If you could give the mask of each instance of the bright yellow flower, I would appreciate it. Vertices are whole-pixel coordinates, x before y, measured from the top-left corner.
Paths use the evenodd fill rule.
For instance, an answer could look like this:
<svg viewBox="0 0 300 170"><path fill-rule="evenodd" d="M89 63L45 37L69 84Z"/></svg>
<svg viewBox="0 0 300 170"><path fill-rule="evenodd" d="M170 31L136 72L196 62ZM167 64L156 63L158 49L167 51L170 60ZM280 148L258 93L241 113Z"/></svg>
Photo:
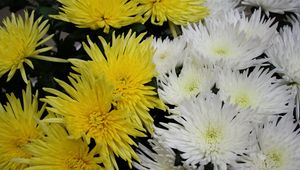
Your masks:
<svg viewBox="0 0 300 170"><path fill-rule="evenodd" d="M57 90L46 88L45 90L57 96L47 96L45 100L48 103L52 106L49 110L59 115L63 115L63 118L53 118L45 119L45 121L54 122L64 122L71 136L77 139L83 136L90 144L90 139L94 137L96 144L100 146L101 158L103 156L105 168L108 169L114 167L118 169L114 154L127 161L131 167L132 158L138 160L138 158L131 146L132 145L136 146L135 142L128 136L137 137L146 136L140 131L139 126L130 121L128 111L123 109L116 109L112 106L113 92L113 88L105 79L100 77L96 78L92 75L82 72L82 76L72 75L69 79L72 85L69 85L62 81L57 80L61 87L63 87L67 94L65 94Z"/></svg>
<svg viewBox="0 0 300 170"><path fill-rule="evenodd" d="M207 1L205 0L132 0L139 3L140 3L144 10L144 15L146 20L148 20L151 16L151 23L157 25L161 25L168 20L172 22L177 25L185 25L189 22L198 22L202 19L208 15L208 8L203 5Z"/></svg>
<svg viewBox="0 0 300 170"><path fill-rule="evenodd" d="M84 47L89 56L91 57L92 61L73 60L71 61L77 68L86 67L91 70L93 75L97 76L102 74L105 75L114 87L114 105L120 109L126 109L130 111L131 120L141 127L145 126L148 131L152 134L153 132L153 119L149 113L149 109L157 108L164 109L164 106L162 102L158 97L154 87L147 84L150 83L155 74L155 66L152 61L154 50L151 45L152 41L152 38L142 41L144 34L137 36L129 32L124 38L124 35L117 37L113 36L112 41L112 45L106 43L104 39L100 37L104 50L104 54L100 51L99 47L88 38L88 45L84 44Z"/></svg>
<svg viewBox="0 0 300 170"><path fill-rule="evenodd" d="M51 61L64 61L61 59L57 59L40 55L40 53L46 52L52 48L52 47L37 48L41 45L50 39L54 35L47 36L43 39L49 29L49 25L47 25L47 21L42 21L41 17L34 21L34 12L32 12L30 16L26 10L24 20L20 15L16 16L13 12L10 18L8 17L3 20L3 26L0 26L0 77L2 77L5 73L9 72L7 80L8 81L12 78L16 71L16 70L20 69L21 74L23 79L26 83L28 82L26 76L25 70L23 65L24 63L28 64L33 69L33 65L29 58L33 58Z"/></svg>
<svg viewBox="0 0 300 170"><path fill-rule="evenodd" d="M59 9L63 12L59 12L59 15L52 16L53 18L73 23L80 28L88 28L95 29L104 28L104 32L108 33L110 27L118 28L129 25L133 23L140 22L142 18L138 15L141 11L141 9L136 2L125 0L58 0L63 6Z"/></svg>
<svg viewBox="0 0 300 170"><path fill-rule="evenodd" d="M28 161L31 167L25 170L100 170L105 169L99 165L102 161L97 151L97 147L94 147L90 152L87 142L81 138L77 139L71 139L68 135L66 130L61 125L53 124L49 126L46 132L47 136L41 139L35 141L30 145L26 147L26 150L33 155Z"/></svg>
<svg viewBox="0 0 300 170"><path fill-rule="evenodd" d="M19 158L29 158L32 156L24 148L29 145L35 139L41 138L43 135L42 130L37 124L36 119L39 119L44 110L45 109L38 110L38 102L37 93L32 97L31 88L28 84L26 91L22 92L23 97L22 102L18 99L12 94L7 96L8 102L3 108L0 104L0 169L7 170L19 170L23 169L28 166L26 164L14 162L14 159Z"/></svg>

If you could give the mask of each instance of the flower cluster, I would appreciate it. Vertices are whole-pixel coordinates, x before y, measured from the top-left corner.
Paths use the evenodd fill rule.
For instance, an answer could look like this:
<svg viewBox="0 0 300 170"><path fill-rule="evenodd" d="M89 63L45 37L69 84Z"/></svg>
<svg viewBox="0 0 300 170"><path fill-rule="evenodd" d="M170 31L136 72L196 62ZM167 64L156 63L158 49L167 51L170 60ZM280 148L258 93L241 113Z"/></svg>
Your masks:
<svg viewBox="0 0 300 170"><path fill-rule="evenodd" d="M47 16L51 21L45 20L34 11L30 13L25 9L24 15L13 14L3 20L0 30L0 79L5 78L8 84L12 81L17 70L21 71L21 81L26 87L18 97L17 92L9 94L4 87L0 87L6 98L1 99L0 110L0 169L7 170L104 170L124 169L122 162L127 162L126 168L142 170L194 170L198 169L233 170L300 170L300 124L300 2L296 0L285 1L263 0L213 0L57 0L57 14ZM36 59L70 66L66 77L53 78L53 85L37 87L27 72L25 63L33 69ZM59 45L61 31L53 31L50 27L57 28L56 22L61 23L68 22L76 25L73 29L86 31L82 43L74 42L79 57L60 58L58 54L62 49ZM166 32L167 36L155 37L150 33L127 28L140 23L147 31L147 27L165 29L165 21L169 24Z"/></svg>
<svg viewBox="0 0 300 170"><path fill-rule="evenodd" d="M279 28L276 18L266 16L262 11L269 12L263 6L253 11L250 15L245 13L241 6L236 8L228 3L232 8L227 10L219 11L219 14L213 13L202 22L190 24L182 28L182 34L172 40L166 39L157 39L152 42L156 50L154 57L154 62L159 73L157 77L159 96L168 107L170 115L166 116L166 121L158 123L155 128L155 138L149 140L153 153L143 145L140 144L139 154L142 159L141 163L133 165L138 169L192 169L205 169L211 166L215 169L225 170L229 169L270 170L299 169L298 161L300 157L298 153L300 140L298 123L299 119L299 84L297 79L298 73L297 65L299 56L299 20L293 17L289 18L291 26L286 26ZM297 5L291 3L294 9L300 9ZM174 159L180 156L180 161ZM267 1L270 5L275 4Z"/></svg>

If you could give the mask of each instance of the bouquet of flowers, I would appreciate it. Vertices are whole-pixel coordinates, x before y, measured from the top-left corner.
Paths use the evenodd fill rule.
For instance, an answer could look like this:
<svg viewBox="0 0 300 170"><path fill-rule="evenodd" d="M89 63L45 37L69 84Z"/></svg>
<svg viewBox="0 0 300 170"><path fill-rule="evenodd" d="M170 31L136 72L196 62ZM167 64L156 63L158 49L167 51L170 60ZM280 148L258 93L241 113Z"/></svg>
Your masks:
<svg viewBox="0 0 300 170"><path fill-rule="evenodd" d="M99 0L4 0L0 2L2 23L0 29L0 170L112 170L117 169L162 170L300 170L300 165L300 66L300 0Z"/></svg>

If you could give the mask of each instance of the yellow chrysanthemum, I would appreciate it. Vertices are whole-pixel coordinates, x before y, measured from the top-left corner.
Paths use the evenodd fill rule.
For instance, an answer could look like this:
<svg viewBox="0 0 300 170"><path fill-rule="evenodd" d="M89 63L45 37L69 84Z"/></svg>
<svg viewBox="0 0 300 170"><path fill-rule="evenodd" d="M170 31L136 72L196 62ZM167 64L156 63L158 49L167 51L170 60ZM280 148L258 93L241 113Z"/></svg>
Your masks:
<svg viewBox="0 0 300 170"><path fill-rule="evenodd" d="M208 15L208 8L204 6L205 0L132 0L139 3L140 3L144 10L144 15L146 20L148 20L151 16L151 23L157 25L163 25L164 22L168 20L173 23L177 25L185 25L190 22L198 22L202 19Z"/></svg>
<svg viewBox="0 0 300 170"><path fill-rule="evenodd" d="M100 77L96 78L93 76L83 72L80 77L77 75L73 75L69 79L72 85L69 85L62 81L57 80L61 87L63 87L67 94L65 94L57 90L46 88L45 90L55 95L56 96L47 96L45 100L48 103L52 106L49 110L63 116L63 118L51 118L44 120L51 122L64 122L71 136L77 139L83 136L89 143L91 138L95 138L96 144L100 146L100 150L101 156L104 160L105 168L110 169L113 167L118 168L115 158L115 155L127 161L131 167L132 158L138 160L138 158L131 146L132 145L136 146L135 142L128 136L137 137L146 136L140 131L139 126L130 121L128 111L123 109L116 109L112 107L113 91L113 87L104 79Z"/></svg>
<svg viewBox="0 0 300 170"><path fill-rule="evenodd" d="M73 60L71 61L77 68L86 67L91 70L93 75L96 77L99 75L105 75L114 87L114 105L120 109L128 109L130 112L132 121L141 127L145 126L150 133L153 133L153 119L149 113L149 108L156 108L164 109L164 106L161 100L156 95L155 87L146 84L151 81L155 74L155 66L152 61L154 50L151 45L152 38L142 41L144 34L137 36L130 32L125 36L113 37L112 41L112 45L106 43L104 39L100 37L104 50L104 54L100 51L99 47L88 38L88 45L84 44L84 47L89 56L91 57L92 61Z"/></svg>
<svg viewBox="0 0 300 170"><path fill-rule="evenodd" d="M104 28L104 32L108 33L110 27L118 28L129 25L133 23L140 22L142 17L139 14L141 13L141 9L136 2L132 1L124 0L58 0L63 6L59 9L63 12L59 12L59 15L52 16L53 18L73 23L80 28L88 28L95 29Z"/></svg>
<svg viewBox="0 0 300 170"><path fill-rule="evenodd" d="M66 130L60 125L49 125L46 134L48 135L41 139L35 141L30 145L26 147L27 151L33 155L29 160L24 159L30 164L30 167L25 170L98 170L105 169L99 165L103 162L102 161L96 148L93 148L90 152L87 142L82 139L71 139L68 135Z"/></svg>
<svg viewBox="0 0 300 170"><path fill-rule="evenodd" d="M3 108L0 104L0 169L7 170L19 170L23 169L28 166L26 164L14 162L14 159L19 158L29 158L32 156L24 148L28 145L35 139L41 138L43 135L41 128L37 124L36 119L39 119L44 110L45 109L38 110L38 102L37 93L32 97L31 88L28 84L26 91L22 91L23 99L23 103L13 95L7 95L8 102Z"/></svg>
<svg viewBox="0 0 300 170"><path fill-rule="evenodd" d="M24 20L20 15L16 16L13 12L10 18L8 17L3 20L3 26L0 26L0 77L2 77L5 73L9 72L7 80L8 81L12 78L16 71L16 70L20 69L21 74L23 79L26 83L28 82L26 76L25 70L23 64L25 63L29 65L33 70L33 65L29 58L33 58L51 61L65 62L61 59L57 59L40 55L40 53L46 52L52 48L52 47L37 48L41 45L47 41L52 38L53 35L47 36L43 39L49 29L49 25L47 25L47 21L42 21L41 17L34 21L34 11L29 15L26 10Z"/></svg>

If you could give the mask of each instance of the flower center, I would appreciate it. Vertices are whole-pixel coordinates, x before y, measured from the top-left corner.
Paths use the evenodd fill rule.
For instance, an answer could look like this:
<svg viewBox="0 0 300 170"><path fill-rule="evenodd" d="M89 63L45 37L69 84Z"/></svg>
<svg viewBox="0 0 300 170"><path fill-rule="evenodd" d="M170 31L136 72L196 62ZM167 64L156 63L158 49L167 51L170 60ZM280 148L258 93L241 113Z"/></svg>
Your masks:
<svg viewBox="0 0 300 170"><path fill-rule="evenodd" d="M130 76L125 72L121 72L123 73L117 73L120 75L116 76L116 77L114 81L114 82L116 89L116 93L121 93L125 91L130 87L131 81Z"/></svg>
<svg viewBox="0 0 300 170"><path fill-rule="evenodd" d="M21 137L17 139L16 138L15 145L19 148L21 148L29 142L27 138L25 137Z"/></svg>
<svg viewBox="0 0 300 170"><path fill-rule="evenodd" d="M158 54L159 58L162 60L166 59L168 56L169 55L165 52L162 52Z"/></svg>
<svg viewBox="0 0 300 170"><path fill-rule="evenodd" d="M18 137L14 138L11 142L12 145L14 149L12 152L13 155L15 155L15 157L29 158L32 156L23 148L33 139L37 139L39 137L39 133L38 132L31 129L27 129L31 131L24 134L18 134Z"/></svg>
<svg viewBox="0 0 300 170"><path fill-rule="evenodd" d="M199 86L197 82L195 81L190 81L186 83L184 87L185 91L190 92L188 93L192 93L198 90L199 87L197 86Z"/></svg>
<svg viewBox="0 0 300 170"><path fill-rule="evenodd" d="M210 128L206 131L205 138L207 142L207 143L211 143L212 144L217 143L217 141L219 138L219 134L218 130L213 128Z"/></svg>
<svg viewBox="0 0 300 170"><path fill-rule="evenodd" d="M213 47L213 52L216 56L221 57L227 57L229 54L229 49L227 47L223 46L218 46L214 48Z"/></svg>
<svg viewBox="0 0 300 170"><path fill-rule="evenodd" d="M87 161L83 160L81 157L73 156L69 158L65 161L66 166L67 164L68 169L77 170L82 170L87 169L88 166Z"/></svg>
<svg viewBox="0 0 300 170"><path fill-rule="evenodd" d="M31 155L27 153L24 149L24 147L28 142L28 140L19 138L20 139L18 139L15 141L14 142L15 150L11 153L17 157L27 158L31 157Z"/></svg>
<svg viewBox="0 0 300 170"><path fill-rule="evenodd" d="M89 115L89 122L91 126L97 129L101 129L105 128L105 127L107 123L107 114L103 113L99 111L95 112L94 112Z"/></svg>
<svg viewBox="0 0 300 170"><path fill-rule="evenodd" d="M220 49L215 49L215 53L221 56L223 56L227 54L227 51L225 49L219 48Z"/></svg>
<svg viewBox="0 0 300 170"><path fill-rule="evenodd" d="M282 154L277 151L273 151L269 152L266 156L267 157L265 162L267 166L267 167L272 168L278 168L282 166L283 162Z"/></svg>
<svg viewBox="0 0 300 170"><path fill-rule="evenodd" d="M234 103L239 105L240 107L245 108L249 107L251 103L250 102L249 96L245 94L241 94L237 96L234 98Z"/></svg>
<svg viewBox="0 0 300 170"><path fill-rule="evenodd" d="M130 84L129 79L127 76L123 76L121 77L117 80L116 87L115 91L113 92L114 96L114 101L115 99L117 103L118 102L124 100L124 97L128 96L128 92L130 88Z"/></svg>
<svg viewBox="0 0 300 170"><path fill-rule="evenodd" d="M204 137L204 141L206 144L207 154L212 155L213 155L217 154L220 150L220 149L218 145L222 139L223 138L223 134L222 133L221 128L214 126L209 125L209 126L204 133L202 137L203 139Z"/></svg>
<svg viewBox="0 0 300 170"><path fill-rule="evenodd" d="M206 131L204 136L205 140L208 144L216 144L222 139L222 135L221 130L220 128L212 127L210 125Z"/></svg>

